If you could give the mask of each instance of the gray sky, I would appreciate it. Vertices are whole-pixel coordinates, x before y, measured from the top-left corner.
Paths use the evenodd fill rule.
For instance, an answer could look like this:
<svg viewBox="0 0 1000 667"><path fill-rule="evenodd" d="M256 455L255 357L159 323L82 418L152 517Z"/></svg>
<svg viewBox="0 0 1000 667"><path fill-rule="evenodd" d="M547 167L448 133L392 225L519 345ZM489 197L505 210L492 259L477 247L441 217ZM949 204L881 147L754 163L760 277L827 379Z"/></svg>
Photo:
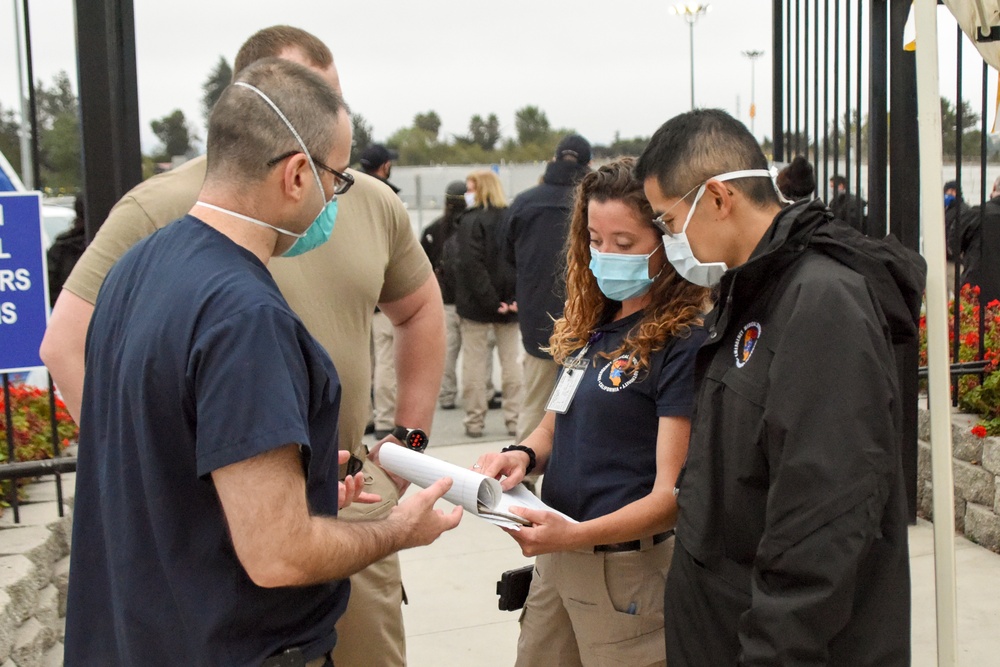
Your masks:
<svg viewBox="0 0 1000 667"><path fill-rule="evenodd" d="M202 139L201 86L220 55L231 62L242 41L259 28L280 23L306 28L332 48L347 102L371 122L377 141L410 124L415 113L434 110L442 117L444 136L466 133L470 115L497 113L504 136L514 136L514 110L532 103L545 111L553 127L575 128L595 143L610 143L618 130L624 138L651 134L663 121L689 108L688 24L667 10L672 3L653 0L553 0L482 2L474 0L430 0L422 3L381 0L271 2L219 0L135 0L140 117L144 150L152 150L156 143L148 122L180 108ZM751 65L740 53L751 48L766 51L756 66L757 136L771 135L771 2L764 0L714 0L711 11L694 28L696 105L723 107L750 125ZM49 84L54 73L65 68L76 86L73 0L31 1L35 78ZM0 104L16 108L17 76L14 43L14 1L0 0ZM954 23L941 7L942 91L954 98ZM970 44L965 50L963 84L966 97L979 109L981 62ZM995 96L995 78L991 77L990 100Z"/></svg>

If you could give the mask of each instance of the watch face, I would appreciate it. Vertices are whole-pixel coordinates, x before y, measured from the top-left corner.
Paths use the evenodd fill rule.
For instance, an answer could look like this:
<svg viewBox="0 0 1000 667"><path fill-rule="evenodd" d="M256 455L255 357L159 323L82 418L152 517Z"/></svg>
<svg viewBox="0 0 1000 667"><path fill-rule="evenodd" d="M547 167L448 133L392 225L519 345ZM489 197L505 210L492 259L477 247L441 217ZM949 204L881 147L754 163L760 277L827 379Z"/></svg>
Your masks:
<svg viewBox="0 0 1000 667"><path fill-rule="evenodd" d="M408 434L404 443L408 448L422 453L426 448L428 444L428 436L421 429L413 429Z"/></svg>

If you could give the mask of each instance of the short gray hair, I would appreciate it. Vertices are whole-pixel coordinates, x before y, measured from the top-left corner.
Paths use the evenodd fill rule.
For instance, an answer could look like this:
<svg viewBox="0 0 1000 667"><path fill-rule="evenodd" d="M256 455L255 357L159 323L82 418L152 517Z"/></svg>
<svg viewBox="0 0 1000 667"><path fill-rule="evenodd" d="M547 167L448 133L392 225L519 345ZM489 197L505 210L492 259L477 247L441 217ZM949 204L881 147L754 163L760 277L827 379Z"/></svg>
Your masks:
<svg viewBox="0 0 1000 667"><path fill-rule="evenodd" d="M270 98L295 128L312 156L321 159L332 151L335 134L334 130L344 103L339 94L314 72L299 64L280 58L264 58L245 68L225 90L216 104L209 119L207 146L207 179L225 178L230 181L243 184L259 182L270 172L268 161L290 151L300 152L301 148L292 133L278 115L257 92L235 83L241 82L252 85Z"/></svg>

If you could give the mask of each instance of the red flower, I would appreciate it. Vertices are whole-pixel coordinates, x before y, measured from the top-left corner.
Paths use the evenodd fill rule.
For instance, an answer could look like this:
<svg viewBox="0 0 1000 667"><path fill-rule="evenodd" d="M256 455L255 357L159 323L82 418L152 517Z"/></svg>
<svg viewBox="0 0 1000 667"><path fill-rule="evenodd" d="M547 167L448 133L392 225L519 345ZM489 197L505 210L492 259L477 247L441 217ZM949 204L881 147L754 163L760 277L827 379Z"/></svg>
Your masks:
<svg viewBox="0 0 1000 667"><path fill-rule="evenodd" d="M970 347L974 347L978 345L978 334L975 332L969 332L964 339L964 344Z"/></svg>
<svg viewBox="0 0 1000 667"><path fill-rule="evenodd" d="M994 299L987 304L987 308L994 308L1000 306L1000 300L996 299Z"/></svg>
<svg viewBox="0 0 1000 667"><path fill-rule="evenodd" d="M985 438L987 435L987 431L984 425L979 424L971 428L971 433L976 436L980 438Z"/></svg>

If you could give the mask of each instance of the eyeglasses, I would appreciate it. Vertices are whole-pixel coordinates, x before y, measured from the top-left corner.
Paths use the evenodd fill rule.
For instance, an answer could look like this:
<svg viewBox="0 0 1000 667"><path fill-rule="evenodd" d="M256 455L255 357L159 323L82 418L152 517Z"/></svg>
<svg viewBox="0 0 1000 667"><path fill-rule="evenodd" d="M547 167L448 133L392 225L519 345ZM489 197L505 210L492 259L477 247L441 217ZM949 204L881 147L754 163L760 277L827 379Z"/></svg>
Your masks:
<svg viewBox="0 0 1000 667"><path fill-rule="evenodd" d="M321 169L335 176L334 195L341 195L346 193L354 183L355 179L349 174L338 171L326 165L317 158L310 156L314 164ZM288 158L300 153L302 151L290 151L270 160L266 163L268 167L272 167L276 164Z"/></svg>
<svg viewBox="0 0 1000 667"><path fill-rule="evenodd" d="M652 222L663 234L672 238L681 232L674 233L669 227L669 224L663 218L674 208L690 195L700 188L705 183L699 183L681 197L668 209L658 216L652 219Z"/></svg>

